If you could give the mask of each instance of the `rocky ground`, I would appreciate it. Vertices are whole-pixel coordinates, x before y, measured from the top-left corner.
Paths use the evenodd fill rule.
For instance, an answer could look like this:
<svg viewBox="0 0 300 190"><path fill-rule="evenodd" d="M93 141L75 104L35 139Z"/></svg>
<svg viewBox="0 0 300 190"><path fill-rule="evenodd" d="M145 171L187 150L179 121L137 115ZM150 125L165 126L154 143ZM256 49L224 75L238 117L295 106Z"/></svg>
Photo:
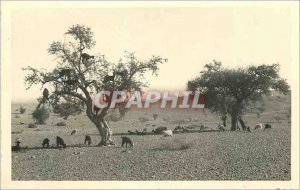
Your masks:
<svg viewBox="0 0 300 190"><path fill-rule="evenodd" d="M112 137L116 142L116 146L102 147L88 146L82 146L86 134L90 134L95 146L100 140L97 131L87 119L85 115L71 116L68 120L64 120L57 116L52 114L46 125L39 125L35 128L28 128L28 123L32 123L31 114L33 107L27 106L26 114L19 114L19 118L15 117L16 113L12 113L12 145L16 138L21 138L24 149L20 152L12 152L12 180L144 180L291 180L291 136L290 123L286 116L286 112L279 112L263 115L258 119L256 115L244 117L246 124L253 128L256 122L268 122L272 124L272 129L267 131L258 130L250 132L202 132L175 134L173 139L164 138L160 135L130 136L134 142L134 148L125 149L121 147L121 139L119 135ZM203 124L209 129L217 129L218 117L207 112L189 112L191 113L161 112L157 120L153 122L152 114L148 112L129 112L125 121L111 122L112 128L115 134L137 129L141 131L146 127L148 132L159 126L166 126L170 129L174 129L176 125L186 126ZM68 147L64 149L51 148L47 149L41 148L41 141L48 136L50 144L54 144L56 135L63 137ZM55 126L60 121L66 122L67 126ZM73 128L78 130L77 135L69 135ZM149 121L140 121L140 117L147 117ZM20 105L13 105L13 110Z"/></svg>

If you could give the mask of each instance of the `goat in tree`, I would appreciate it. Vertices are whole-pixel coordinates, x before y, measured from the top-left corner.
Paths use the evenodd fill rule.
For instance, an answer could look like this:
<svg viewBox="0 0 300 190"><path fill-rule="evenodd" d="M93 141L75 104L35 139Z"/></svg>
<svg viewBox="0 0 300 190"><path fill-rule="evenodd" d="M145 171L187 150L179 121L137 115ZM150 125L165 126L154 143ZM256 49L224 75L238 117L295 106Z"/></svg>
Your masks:
<svg viewBox="0 0 300 190"><path fill-rule="evenodd" d="M86 53L82 53L81 56L82 63L86 63L84 62L87 61L90 59L94 59L94 56L90 56L90 55Z"/></svg>
<svg viewBox="0 0 300 190"><path fill-rule="evenodd" d="M105 76L103 82L104 83L111 82L109 81L113 82L115 78L115 74L114 72L112 76L108 75Z"/></svg>

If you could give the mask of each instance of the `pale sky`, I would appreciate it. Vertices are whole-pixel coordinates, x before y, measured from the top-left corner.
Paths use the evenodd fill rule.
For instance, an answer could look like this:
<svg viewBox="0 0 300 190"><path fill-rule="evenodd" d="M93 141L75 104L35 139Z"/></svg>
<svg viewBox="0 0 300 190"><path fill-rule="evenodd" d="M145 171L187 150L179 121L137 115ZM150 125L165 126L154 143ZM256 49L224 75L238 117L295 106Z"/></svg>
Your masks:
<svg viewBox="0 0 300 190"><path fill-rule="evenodd" d="M29 65L38 68L53 68L56 63L53 57L47 54L47 48L52 41L63 41L63 35L72 24L83 24L92 28L97 43L91 54L98 53L105 54L108 60L116 62L123 55L125 50L130 51L135 51L138 57L143 60L147 59L154 55L158 55L168 58L168 63L161 65L158 77L148 77L151 89L184 90L186 82L196 76L200 72L204 65L215 59L221 61L225 67L230 67L279 63L281 67L281 76L291 81L293 65L298 64L297 59L292 58L293 43L298 43L295 39L294 23L292 19L295 15L288 6L245 6L241 7L233 6L219 6L215 6L185 7L161 7L137 8L123 7L119 8L111 7L80 8L76 7L70 8L38 8L30 7L17 9L11 12L11 90L12 101L20 101L35 100L41 93L39 85L26 91L23 80L26 73L20 69Z"/></svg>

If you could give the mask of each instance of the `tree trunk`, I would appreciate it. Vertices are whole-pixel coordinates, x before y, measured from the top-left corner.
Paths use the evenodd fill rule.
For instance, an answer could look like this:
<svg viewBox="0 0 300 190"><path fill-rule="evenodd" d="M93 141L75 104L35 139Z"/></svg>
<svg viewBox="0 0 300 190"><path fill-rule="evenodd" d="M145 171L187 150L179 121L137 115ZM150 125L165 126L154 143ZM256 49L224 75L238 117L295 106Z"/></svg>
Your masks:
<svg viewBox="0 0 300 190"><path fill-rule="evenodd" d="M238 100L237 101L236 105L234 105L232 110L231 117L232 121L231 126L231 130L234 131L237 129L237 122L239 113L241 108L241 104L242 102Z"/></svg>
<svg viewBox="0 0 300 190"><path fill-rule="evenodd" d="M231 131L235 131L236 130L237 120L237 115L234 111L231 115Z"/></svg>
<svg viewBox="0 0 300 190"><path fill-rule="evenodd" d="M242 127L242 128L244 131L248 129L247 128L242 119L240 118L239 117L239 121Z"/></svg>
<svg viewBox="0 0 300 190"><path fill-rule="evenodd" d="M98 125L96 125L97 128L99 132L101 137L101 141L100 142L98 145L98 146L102 146L115 145L115 144L112 139L112 131L109 126L107 122L103 118Z"/></svg>

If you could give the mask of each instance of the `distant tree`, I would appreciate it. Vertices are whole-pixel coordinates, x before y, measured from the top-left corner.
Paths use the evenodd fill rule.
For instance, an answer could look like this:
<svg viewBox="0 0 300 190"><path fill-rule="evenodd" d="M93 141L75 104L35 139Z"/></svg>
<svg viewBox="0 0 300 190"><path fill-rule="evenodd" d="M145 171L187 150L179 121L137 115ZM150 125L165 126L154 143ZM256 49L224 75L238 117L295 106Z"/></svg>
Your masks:
<svg viewBox="0 0 300 190"><path fill-rule="evenodd" d="M60 101L73 103L77 101L76 105L80 105L86 112L88 118L94 123L100 134L101 138L99 146L104 145L114 144L111 137L112 132L108 123L105 118L108 113L108 107L100 110L98 114L94 112L93 105L93 97L98 91L105 90L112 92L115 90L122 91L126 93L133 93L143 87L147 86L147 82L144 77L146 72L151 72L156 75L159 69L157 66L167 60L158 56L154 56L148 60L142 61L137 59L134 53L125 52L124 60L122 59L116 64L108 62L104 55L88 55L96 43L93 38L93 33L90 28L82 25L74 25L65 33L66 39L62 42L56 41L50 44L48 51L49 54L55 56L57 63L56 68L51 71L40 69L36 69L29 66L24 69L28 72L25 81L29 88L33 85L43 85L48 84L49 88L49 97L44 97L38 99L40 106L48 103L54 107L58 105ZM106 101L110 106L111 100L111 96L106 96ZM113 73L112 77L109 73Z"/></svg>
<svg viewBox="0 0 300 190"><path fill-rule="evenodd" d="M26 108L25 108L22 106L21 105L19 109L20 113L20 114L24 114L26 112Z"/></svg>
<svg viewBox="0 0 300 190"><path fill-rule="evenodd" d="M231 130L236 130L237 119L241 116L244 109L250 101L254 102L261 99L262 95L269 95L272 89L278 90L280 92L285 94L290 91L289 86L285 80L279 77L279 64L268 65L252 66L244 68L239 67L233 69L223 68L221 62L213 61L215 62L205 65L204 70L200 72L200 76L188 82L187 87L190 90L201 90L205 92L205 101L206 105L211 111L219 113L225 116L230 113L231 119Z"/></svg>

